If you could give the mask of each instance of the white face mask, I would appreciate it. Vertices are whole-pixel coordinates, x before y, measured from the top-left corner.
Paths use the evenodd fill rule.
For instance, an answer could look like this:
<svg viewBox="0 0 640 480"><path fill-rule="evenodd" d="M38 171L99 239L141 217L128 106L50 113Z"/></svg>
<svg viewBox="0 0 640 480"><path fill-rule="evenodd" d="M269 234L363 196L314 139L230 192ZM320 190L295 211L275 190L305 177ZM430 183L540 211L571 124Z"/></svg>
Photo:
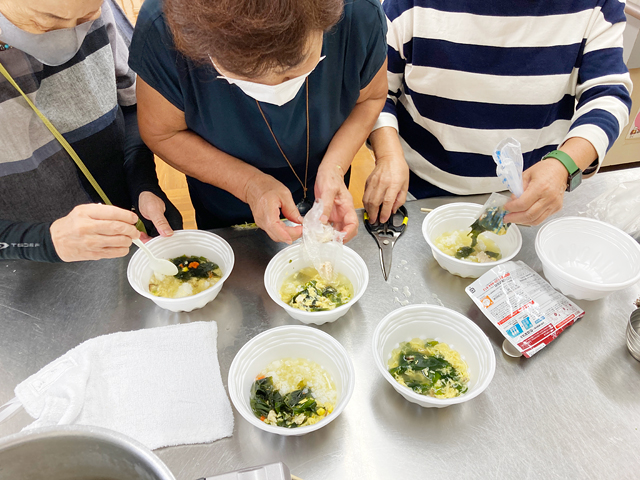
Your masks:
<svg viewBox="0 0 640 480"><path fill-rule="evenodd" d="M294 99L304 83L306 79L315 69L317 66L306 74L289 80L277 85L268 85L242 80L230 78L223 75L217 77L221 79L225 79L228 83L237 85L245 94L260 102L269 103L274 105L281 106ZM317 64L326 57L322 56ZM211 60L216 69L215 63Z"/></svg>
<svg viewBox="0 0 640 480"><path fill-rule="evenodd" d="M32 56L45 65L54 66L62 65L72 59L79 50L94 21L89 21L72 28L56 30L40 34L35 34L22 30L0 14L0 40L7 44Z"/></svg>

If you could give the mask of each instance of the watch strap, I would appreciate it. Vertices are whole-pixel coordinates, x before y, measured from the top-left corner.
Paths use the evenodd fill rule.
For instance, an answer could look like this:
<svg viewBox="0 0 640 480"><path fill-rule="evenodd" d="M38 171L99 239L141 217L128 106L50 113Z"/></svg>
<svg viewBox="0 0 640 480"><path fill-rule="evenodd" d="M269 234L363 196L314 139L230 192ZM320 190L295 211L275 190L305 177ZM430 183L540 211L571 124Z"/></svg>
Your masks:
<svg viewBox="0 0 640 480"><path fill-rule="evenodd" d="M549 158L554 158L561 162L565 167L570 175L576 172L579 168L570 156L566 153L559 150L555 150L548 153L542 158L543 160Z"/></svg>
<svg viewBox="0 0 640 480"><path fill-rule="evenodd" d="M580 185L582 177L582 171L568 154L559 150L555 150L548 153L542 157L542 160L549 158L553 158L559 161L566 169L568 173L567 189L566 190L570 192L576 189Z"/></svg>

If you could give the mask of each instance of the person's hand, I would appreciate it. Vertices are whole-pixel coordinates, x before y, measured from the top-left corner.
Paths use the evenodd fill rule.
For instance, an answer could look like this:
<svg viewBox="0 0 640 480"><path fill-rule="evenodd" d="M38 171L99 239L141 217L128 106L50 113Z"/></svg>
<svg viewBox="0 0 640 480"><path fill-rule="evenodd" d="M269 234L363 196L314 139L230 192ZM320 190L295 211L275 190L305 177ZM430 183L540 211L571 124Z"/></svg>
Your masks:
<svg viewBox="0 0 640 480"><path fill-rule="evenodd" d="M269 235L271 239L277 242L283 242L290 244L302 235L302 218L294 202L290 191L285 185L268 175L260 173L247 182L245 197L251 209L256 224ZM286 226L280 219L280 213L287 219L301 225L294 227Z"/></svg>
<svg viewBox="0 0 640 480"><path fill-rule="evenodd" d="M523 182L524 192L520 198L513 198L503 206L509 213L504 217L505 222L528 225L538 225L548 217L562 208L564 193L567 185L568 173L563 164L554 159L547 159L537 163L523 172Z"/></svg>
<svg viewBox="0 0 640 480"><path fill-rule="evenodd" d="M139 238L140 234L134 225L138 222L138 217L134 212L113 206L97 204L87 204L75 207L68 215L53 222L50 228L51 237L57 254L63 261L68 262L122 257L128 253L133 240Z"/></svg>
<svg viewBox="0 0 640 480"><path fill-rule="evenodd" d="M148 191L145 191L140 193L138 201L138 208L141 215L147 220L151 221L160 235L166 237L170 236L174 233L165 216L166 207L164 201L154 194ZM143 242L145 243L151 239L151 237L143 232L140 237Z"/></svg>
<svg viewBox="0 0 640 480"><path fill-rule="evenodd" d="M377 159L375 168L366 181L363 203L369 217L369 223L375 223L378 219L382 223L386 222L390 217L405 202L409 184L409 168L404 156L391 155Z"/></svg>
<svg viewBox="0 0 640 480"><path fill-rule="evenodd" d="M330 222L336 230L345 233L344 243L352 239L357 233L358 225L358 221L352 197L345 184L341 168L334 164L326 166L320 165L316 179L314 191L316 199L321 199L323 202L323 214L320 219L323 223Z"/></svg>

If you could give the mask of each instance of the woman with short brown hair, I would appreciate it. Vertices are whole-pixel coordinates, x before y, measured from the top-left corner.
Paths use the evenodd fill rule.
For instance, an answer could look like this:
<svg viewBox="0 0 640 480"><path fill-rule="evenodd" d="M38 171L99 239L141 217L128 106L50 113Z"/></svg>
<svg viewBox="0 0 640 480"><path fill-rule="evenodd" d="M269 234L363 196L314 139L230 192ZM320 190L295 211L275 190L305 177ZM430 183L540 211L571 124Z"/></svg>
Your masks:
<svg viewBox="0 0 640 480"><path fill-rule="evenodd" d="M170 164L186 173L199 228L209 229L253 220L275 240L289 243L301 235L301 227L288 227L280 221L280 214L297 224L315 197L324 200L326 219L352 238L357 230L357 217L343 177L359 147L363 144L384 104L386 93L386 21L377 0L291 0L147 0L141 11L131 47L130 66L139 74L138 95L141 135L153 151Z"/></svg>

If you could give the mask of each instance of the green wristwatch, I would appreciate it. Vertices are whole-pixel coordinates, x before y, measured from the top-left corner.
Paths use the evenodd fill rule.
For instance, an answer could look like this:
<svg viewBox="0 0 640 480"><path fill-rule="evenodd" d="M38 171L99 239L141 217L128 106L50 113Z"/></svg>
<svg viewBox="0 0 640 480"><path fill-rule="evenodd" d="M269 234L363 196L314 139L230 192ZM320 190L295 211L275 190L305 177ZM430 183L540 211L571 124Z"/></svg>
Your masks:
<svg viewBox="0 0 640 480"><path fill-rule="evenodd" d="M580 185L582 178L582 172L570 156L564 152L559 150L554 150L542 157L542 160L549 158L554 158L562 163L568 172L569 176L568 178L566 191L570 192L576 189Z"/></svg>

